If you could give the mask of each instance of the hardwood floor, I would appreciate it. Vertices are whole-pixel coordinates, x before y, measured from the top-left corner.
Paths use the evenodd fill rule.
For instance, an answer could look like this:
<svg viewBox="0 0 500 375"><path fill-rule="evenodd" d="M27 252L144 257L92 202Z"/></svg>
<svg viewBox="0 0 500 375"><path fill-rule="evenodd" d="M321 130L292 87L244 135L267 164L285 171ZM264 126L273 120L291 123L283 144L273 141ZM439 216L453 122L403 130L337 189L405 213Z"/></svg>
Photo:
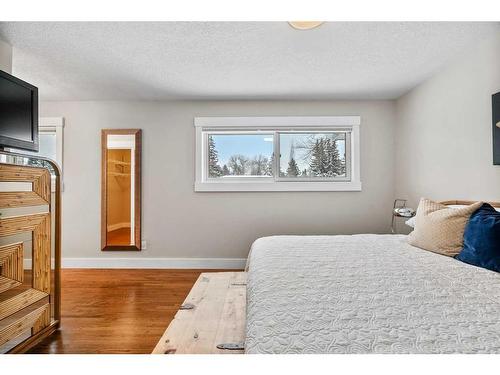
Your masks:
<svg viewBox="0 0 500 375"><path fill-rule="evenodd" d="M211 272L206 270L146 270L86 269L62 269L62 325L60 330L31 350L30 353L150 353L153 349L201 272Z"/></svg>

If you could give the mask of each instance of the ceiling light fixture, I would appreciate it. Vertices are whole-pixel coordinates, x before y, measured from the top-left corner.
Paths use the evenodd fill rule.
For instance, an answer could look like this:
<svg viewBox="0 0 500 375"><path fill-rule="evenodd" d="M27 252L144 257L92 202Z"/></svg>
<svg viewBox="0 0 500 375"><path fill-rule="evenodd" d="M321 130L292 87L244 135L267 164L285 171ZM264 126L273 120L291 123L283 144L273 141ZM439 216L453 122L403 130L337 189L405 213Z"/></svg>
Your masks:
<svg viewBox="0 0 500 375"><path fill-rule="evenodd" d="M298 30L308 30L313 29L323 24L325 22L321 21L288 21L289 25L294 28Z"/></svg>

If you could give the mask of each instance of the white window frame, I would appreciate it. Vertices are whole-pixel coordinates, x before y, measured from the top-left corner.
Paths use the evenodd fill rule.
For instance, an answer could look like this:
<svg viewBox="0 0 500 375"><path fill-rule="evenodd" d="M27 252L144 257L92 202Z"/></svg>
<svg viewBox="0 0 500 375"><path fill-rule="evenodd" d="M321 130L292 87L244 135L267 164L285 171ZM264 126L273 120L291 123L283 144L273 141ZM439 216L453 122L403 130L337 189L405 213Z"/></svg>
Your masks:
<svg viewBox="0 0 500 375"><path fill-rule="evenodd" d="M267 116L265 117L195 117L194 124L196 133L195 146L195 153L196 165L194 190L198 192L291 191L361 191L360 166L360 116ZM207 133L219 132L228 134L232 131L237 132L273 133L325 131L344 131L350 134L350 139L346 139L346 153L350 152L346 159L350 159L350 175L347 179L313 178L305 178L292 179L279 176L279 157L275 157L274 177L261 176L225 179L208 178L207 174L208 170ZM275 155L279 155L279 135L273 144Z"/></svg>
<svg viewBox="0 0 500 375"><path fill-rule="evenodd" d="M56 138L56 160L54 160L59 167L61 174L61 182L63 179L63 150L64 136L63 132L64 126L64 117L39 117L38 132L41 133L46 133L55 134ZM21 154L26 152L26 151L13 148L7 148L7 150L12 152ZM56 177L52 175L52 191L55 191L55 181ZM64 190L63 185L61 183L62 190ZM32 156L30 154L26 156Z"/></svg>
<svg viewBox="0 0 500 375"><path fill-rule="evenodd" d="M64 118L60 117L42 117L39 121L39 133L43 133L42 132L54 134L56 135L56 159L55 161L59 167L62 175L63 169L63 145L64 137L63 133L64 127Z"/></svg>

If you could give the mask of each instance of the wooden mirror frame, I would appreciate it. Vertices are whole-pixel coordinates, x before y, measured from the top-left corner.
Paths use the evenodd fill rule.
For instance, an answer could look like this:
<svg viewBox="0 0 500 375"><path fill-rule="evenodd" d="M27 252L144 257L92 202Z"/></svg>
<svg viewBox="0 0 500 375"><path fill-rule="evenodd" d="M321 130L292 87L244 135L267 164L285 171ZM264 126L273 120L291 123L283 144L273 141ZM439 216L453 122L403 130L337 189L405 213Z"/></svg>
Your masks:
<svg viewBox="0 0 500 375"><path fill-rule="evenodd" d="M141 236L141 165L142 143L142 129L102 129L101 136L101 251L140 251L142 239ZM108 154L107 141L108 135L135 135L135 141L134 164L135 165L134 192L134 245L127 246L125 245L107 245L107 190L108 186L107 177L107 158Z"/></svg>

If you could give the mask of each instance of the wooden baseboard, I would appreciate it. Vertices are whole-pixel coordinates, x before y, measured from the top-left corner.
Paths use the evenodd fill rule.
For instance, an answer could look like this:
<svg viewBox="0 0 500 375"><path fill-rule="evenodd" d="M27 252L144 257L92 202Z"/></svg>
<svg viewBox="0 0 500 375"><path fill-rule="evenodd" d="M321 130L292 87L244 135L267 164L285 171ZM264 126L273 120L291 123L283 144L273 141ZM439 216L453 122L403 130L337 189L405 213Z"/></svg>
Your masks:
<svg viewBox="0 0 500 375"><path fill-rule="evenodd" d="M86 268L109 269L222 269L226 269L230 270L239 269L244 269L246 262L246 258L148 258L144 257L128 258L103 257L97 258L62 258L62 268ZM25 269L31 269L31 259L24 259L24 265Z"/></svg>

